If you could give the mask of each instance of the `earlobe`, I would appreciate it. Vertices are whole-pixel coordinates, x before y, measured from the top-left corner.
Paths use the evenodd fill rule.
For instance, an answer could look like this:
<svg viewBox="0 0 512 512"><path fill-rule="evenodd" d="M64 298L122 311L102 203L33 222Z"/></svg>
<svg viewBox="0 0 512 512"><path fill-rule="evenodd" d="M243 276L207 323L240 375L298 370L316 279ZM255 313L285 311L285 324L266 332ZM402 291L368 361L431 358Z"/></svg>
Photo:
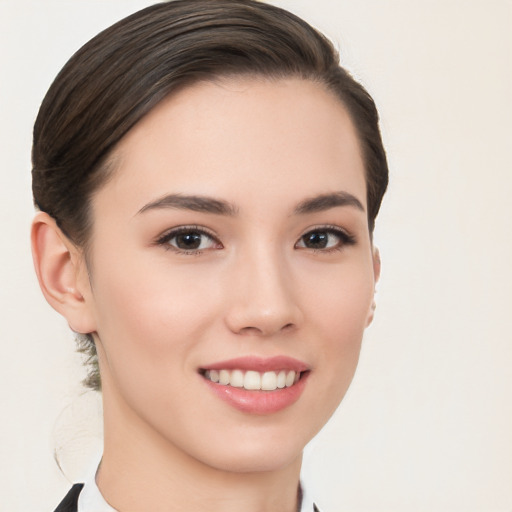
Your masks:
<svg viewBox="0 0 512 512"><path fill-rule="evenodd" d="M94 324L91 306L85 298L90 287L88 281L82 254L74 244L65 236L57 225L54 219L44 212L38 212L33 220L31 234L32 253L36 273L42 291L47 301L52 307L66 318L71 329L79 333L89 333L94 331Z"/></svg>

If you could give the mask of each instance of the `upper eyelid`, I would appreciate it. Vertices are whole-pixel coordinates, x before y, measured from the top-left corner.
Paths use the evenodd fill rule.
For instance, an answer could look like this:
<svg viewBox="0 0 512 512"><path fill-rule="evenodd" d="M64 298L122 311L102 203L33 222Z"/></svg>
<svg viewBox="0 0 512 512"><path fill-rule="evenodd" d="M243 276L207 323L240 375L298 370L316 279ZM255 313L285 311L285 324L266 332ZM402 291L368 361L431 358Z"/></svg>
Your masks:
<svg viewBox="0 0 512 512"><path fill-rule="evenodd" d="M331 224L323 224L318 225L314 225L309 227L302 231L302 233L299 238L313 231L322 231L320 230L327 231L336 232L344 234L348 236L355 236L349 230L343 227L337 225Z"/></svg>
<svg viewBox="0 0 512 512"><path fill-rule="evenodd" d="M190 232L194 231L205 235L218 242L220 242L219 238L212 231L207 228L203 226L193 225L185 225L181 226L177 226L173 228L169 228L162 233L156 237L156 242L159 243L170 240L175 236L181 233L186 232Z"/></svg>
<svg viewBox="0 0 512 512"><path fill-rule="evenodd" d="M156 237L156 243L163 243L171 239L178 234L189 231L196 231L209 237L216 242L221 243L220 238L211 230L205 226L195 225L181 225L166 230ZM321 224L317 225L309 226L302 231L298 238L296 243L300 241L302 237L313 231L328 231L339 234L348 238L355 239L355 236L347 229L338 225L330 224Z"/></svg>
<svg viewBox="0 0 512 512"><path fill-rule="evenodd" d="M349 245L353 245L357 243L358 239L353 233L346 229L336 225L322 225L310 227L305 230L298 238L295 244L296 247L305 236L312 232L319 231L329 232L337 236L340 240L341 246ZM329 251L329 249L314 249L322 252Z"/></svg>

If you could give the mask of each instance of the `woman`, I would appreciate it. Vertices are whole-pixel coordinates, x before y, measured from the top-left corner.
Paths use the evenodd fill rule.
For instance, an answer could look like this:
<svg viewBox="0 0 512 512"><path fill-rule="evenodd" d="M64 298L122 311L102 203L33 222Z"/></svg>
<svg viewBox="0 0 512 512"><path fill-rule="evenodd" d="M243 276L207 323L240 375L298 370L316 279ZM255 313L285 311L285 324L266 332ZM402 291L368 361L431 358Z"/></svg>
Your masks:
<svg viewBox="0 0 512 512"><path fill-rule="evenodd" d="M33 191L38 212L31 227L35 268L45 297L79 335L94 364L87 384L102 391L104 407L104 456L92 480L74 486L57 510L95 511L317 510L299 484L302 449L339 406L355 371L364 329L372 321L374 287L380 271L379 256L371 241L374 224L387 183L387 166L372 98L340 66L333 46L306 23L282 9L250 0L180 0L151 6L106 29L75 54L59 74L44 99L34 128Z"/></svg>

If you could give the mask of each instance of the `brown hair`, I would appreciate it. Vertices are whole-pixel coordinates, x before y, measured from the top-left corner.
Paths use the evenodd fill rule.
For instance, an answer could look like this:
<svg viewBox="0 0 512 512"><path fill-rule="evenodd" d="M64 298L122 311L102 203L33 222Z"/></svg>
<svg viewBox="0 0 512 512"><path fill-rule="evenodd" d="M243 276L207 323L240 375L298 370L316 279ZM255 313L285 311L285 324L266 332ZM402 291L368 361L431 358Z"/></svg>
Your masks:
<svg viewBox="0 0 512 512"><path fill-rule="evenodd" d="M154 5L125 18L99 34L86 44L69 60L53 82L43 101L35 123L32 156L33 195L36 207L52 216L65 234L78 246L86 250L91 227L90 198L109 176L108 158L115 146L137 122L169 94L191 83L234 75L253 75L274 78L297 77L318 82L336 94L347 109L356 128L365 162L369 229L371 234L388 180L388 168L378 124L378 115L372 96L339 65L339 56L330 41L300 18L280 8L253 0L175 0ZM92 335L82 337L82 349L93 363L93 370L85 382L97 390L100 384Z"/></svg>

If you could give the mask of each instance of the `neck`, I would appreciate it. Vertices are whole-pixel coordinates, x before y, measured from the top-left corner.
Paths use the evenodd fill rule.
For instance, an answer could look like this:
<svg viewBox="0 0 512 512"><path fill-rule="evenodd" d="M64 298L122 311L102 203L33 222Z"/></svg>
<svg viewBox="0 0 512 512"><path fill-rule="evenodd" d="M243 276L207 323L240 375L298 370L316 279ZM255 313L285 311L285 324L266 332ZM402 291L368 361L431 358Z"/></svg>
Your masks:
<svg viewBox="0 0 512 512"><path fill-rule="evenodd" d="M249 470L231 471L206 464L180 449L149 426L131 411L120 408L117 400L110 400L104 388L105 422L104 455L96 478L99 489L109 504L120 512L145 512L149 509L153 512L199 512L217 510L224 512L238 511L251 512L296 512L298 505L298 491L301 461L301 455L283 467L254 471Z"/></svg>

